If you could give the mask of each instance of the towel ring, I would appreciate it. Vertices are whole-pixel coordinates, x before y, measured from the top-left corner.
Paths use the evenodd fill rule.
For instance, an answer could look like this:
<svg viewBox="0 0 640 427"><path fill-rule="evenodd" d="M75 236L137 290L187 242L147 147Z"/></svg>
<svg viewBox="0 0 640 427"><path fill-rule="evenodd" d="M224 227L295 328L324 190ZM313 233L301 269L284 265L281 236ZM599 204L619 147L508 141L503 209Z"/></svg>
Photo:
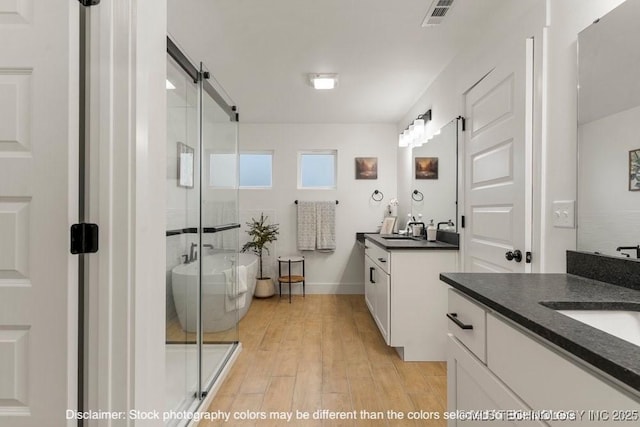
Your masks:
<svg viewBox="0 0 640 427"><path fill-rule="evenodd" d="M376 189L372 194L371 197L374 201L378 202L383 200L384 196L383 193ZM375 197L378 196L379 198Z"/></svg>
<svg viewBox="0 0 640 427"><path fill-rule="evenodd" d="M414 190L411 196L411 198L415 201L423 201L424 197L423 193L417 190L417 189L415 190Z"/></svg>

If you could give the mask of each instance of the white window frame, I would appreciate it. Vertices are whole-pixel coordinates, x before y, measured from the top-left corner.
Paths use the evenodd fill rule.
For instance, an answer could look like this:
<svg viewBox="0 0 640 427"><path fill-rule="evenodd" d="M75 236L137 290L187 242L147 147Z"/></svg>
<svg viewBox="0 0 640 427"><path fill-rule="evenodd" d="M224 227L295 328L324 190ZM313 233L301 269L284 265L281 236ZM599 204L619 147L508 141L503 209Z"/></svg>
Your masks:
<svg viewBox="0 0 640 427"><path fill-rule="evenodd" d="M297 188L300 190L336 190L338 182L338 149L323 149L321 150L303 150L298 152L297 171ZM334 155L334 186L316 187L304 187L302 184L302 157L305 155Z"/></svg>
<svg viewBox="0 0 640 427"><path fill-rule="evenodd" d="M245 151L240 151L238 158L238 185L239 189L260 190L270 190L274 188L274 178L273 174L274 164L274 159L275 155L274 150L249 150ZM251 155L251 154L264 155L271 155L271 186L243 186L240 184L241 180L240 176L241 172L240 167L241 156L246 154Z"/></svg>

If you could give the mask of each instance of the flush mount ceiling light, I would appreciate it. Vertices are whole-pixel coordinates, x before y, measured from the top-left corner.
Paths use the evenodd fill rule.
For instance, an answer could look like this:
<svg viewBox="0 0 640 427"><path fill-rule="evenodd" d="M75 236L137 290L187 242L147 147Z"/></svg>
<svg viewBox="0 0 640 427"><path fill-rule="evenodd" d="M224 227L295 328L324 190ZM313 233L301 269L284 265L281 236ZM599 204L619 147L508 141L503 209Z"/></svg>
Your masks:
<svg viewBox="0 0 640 427"><path fill-rule="evenodd" d="M309 74L309 81L312 86L317 90L327 90L334 89L338 84L338 74Z"/></svg>
<svg viewBox="0 0 640 427"><path fill-rule="evenodd" d="M174 84L172 84L167 78L166 83L166 89L169 90L174 90L176 88Z"/></svg>

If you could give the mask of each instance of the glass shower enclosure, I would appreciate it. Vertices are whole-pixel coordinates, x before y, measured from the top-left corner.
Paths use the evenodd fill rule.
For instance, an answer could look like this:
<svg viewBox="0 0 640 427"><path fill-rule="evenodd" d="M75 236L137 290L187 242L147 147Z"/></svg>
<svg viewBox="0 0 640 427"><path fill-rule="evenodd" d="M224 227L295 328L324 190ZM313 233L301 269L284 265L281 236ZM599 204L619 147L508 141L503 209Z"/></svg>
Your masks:
<svg viewBox="0 0 640 427"><path fill-rule="evenodd" d="M166 393L165 411L192 412L199 408L238 348L238 298L228 298L238 293L237 268L239 229L237 170L238 156L238 133L236 109L202 64L194 65L171 39L167 38L167 168L166 193L167 197L166 326ZM172 419L166 425L183 425L186 420Z"/></svg>

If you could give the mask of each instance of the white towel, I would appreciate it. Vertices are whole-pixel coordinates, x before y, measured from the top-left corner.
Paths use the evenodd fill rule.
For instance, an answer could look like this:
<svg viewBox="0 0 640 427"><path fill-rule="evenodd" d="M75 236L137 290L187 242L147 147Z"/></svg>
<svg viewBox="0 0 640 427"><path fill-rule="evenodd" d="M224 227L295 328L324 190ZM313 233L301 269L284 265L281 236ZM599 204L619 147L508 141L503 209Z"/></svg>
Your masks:
<svg viewBox="0 0 640 427"><path fill-rule="evenodd" d="M239 265L238 268L237 276L238 280L238 294L243 294L247 292L248 291L247 274L247 267L243 265Z"/></svg>
<svg viewBox="0 0 640 427"><path fill-rule="evenodd" d="M316 242L317 250L327 252L335 251L336 247L335 222L335 217L336 207L335 200L331 202L316 202L316 212L317 224L316 228L317 232Z"/></svg>
<svg viewBox="0 0 640 427"><path fill-rule="evenodd" d="M299 201L297 207L297 246L299 251L315 250L316 246L316 206L314 202L303 201Z"/></svg>
<svg viewBox="0 0 640 427"><path fill-rule="evenodd" d="M226 287L225 310L228 312L245 307L246 301L246 295L248 291L247 280L247 269L245 265L241 265L236 268L230 268L223 271L225 276ZM234 279L234 275L237 282Z"/></svg>
<svg viewBox="0 0 640 427"><path fill-rule="evenodd" d="M226 296L233 299L238 297L239 293L239 289L235 282L236 271L235 268L230 268L223 271L225 277L226 287Z"/></svg>
<svg viewBox="0 0 640 427"><path fill-rule="evenodd" d="M226 312L230 312L244 307L246 303L246 297L247 293L242 294L236 298L229 298L227 295L225 298L225 308Z"/></svg>

